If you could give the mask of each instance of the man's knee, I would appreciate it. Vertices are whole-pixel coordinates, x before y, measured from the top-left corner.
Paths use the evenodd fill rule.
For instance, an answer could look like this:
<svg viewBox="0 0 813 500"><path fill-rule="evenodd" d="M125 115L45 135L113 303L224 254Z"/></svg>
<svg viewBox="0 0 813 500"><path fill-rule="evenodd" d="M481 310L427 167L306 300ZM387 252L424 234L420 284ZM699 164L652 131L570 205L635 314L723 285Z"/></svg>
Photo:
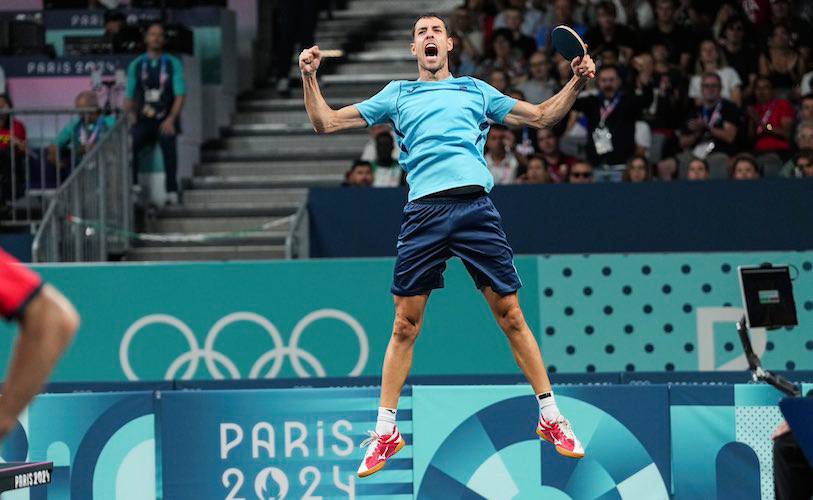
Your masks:
<svg viewBox="0 0 813 500"><path fill-rule="evenodd" d="M517 304L511 304L503 308L500 308L497 312L497 321L503 331L508 335L513 335L522 332L526 327L524 316L519 305Z"/></svg>
<svg viewBox="0 0 813 500"><path fill-rule="evenodd" d="M420 317L408 315L401 313L396 313L393 329L393 335L397 341L404 342L414 342L418 335L420 330Z"/></svg>

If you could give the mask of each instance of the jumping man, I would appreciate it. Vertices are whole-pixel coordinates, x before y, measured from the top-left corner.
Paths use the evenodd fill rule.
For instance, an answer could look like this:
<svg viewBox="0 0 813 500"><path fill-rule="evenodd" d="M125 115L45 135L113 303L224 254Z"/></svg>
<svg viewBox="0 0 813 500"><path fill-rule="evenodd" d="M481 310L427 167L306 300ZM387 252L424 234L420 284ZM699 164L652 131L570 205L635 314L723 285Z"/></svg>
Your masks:
<svg viewBox="0 0 813 500"><path fill-rule="evenodd" d="M0 249L0 316L8 320L18 320L20 327L20 334L15 346L0 397L0 440L14 429L17 423L17 418L45 383L60 357L71 341L78 327L79 317L72 305L54 288L44 284L38 275L25 267Z"/></svg>
<svg viewBox="0 0 813 500"><path fill-rule="evenodd" d="M487 301L501 329L506 333L516 360L537 395L540 411L536 434L555 445L558 453L579 459L585 454L569 423L558 410L537 342L525 320L516 294L522 284L513 263L513 253L502 228L498 212L487 195L494 183L482 153L490 121L515 126L550 128L566 115L586 82L595 77L595 66L589 55L571 61L574 76L560 92L538 106L508 97L484 82L470 77L452 77L448 67L448 53L454 47L444 20L435 14L420 15L413 27L411 51L418 61L419 78L415 81L392 81L370 99L334 111L322 96L315 75L321 61L318 45L302 51L299 59L307 112L316 132L322 134L386 123L391 124L398 138L401 164L406 171L410 191L397 244L397 257L392 288L396 310L393 332L384 358L380 405L376 427L362 445L370 444L357 473L362 478L380 470L406 443L396 428L396 410L399 396L411 366L414 343L421 329L424 311L431 290L443 287L443 272L448 258L459 257Z"/></svg>

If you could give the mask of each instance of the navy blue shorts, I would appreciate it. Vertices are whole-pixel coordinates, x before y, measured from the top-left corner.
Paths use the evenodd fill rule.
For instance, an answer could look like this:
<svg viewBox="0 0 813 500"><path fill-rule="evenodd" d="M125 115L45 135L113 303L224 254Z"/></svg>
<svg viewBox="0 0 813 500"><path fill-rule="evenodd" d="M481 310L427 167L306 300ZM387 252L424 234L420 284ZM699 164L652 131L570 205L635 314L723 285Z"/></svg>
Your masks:
<svg viewBox="0 0 813 500"><path fill-rule="evenodd" d="M397 247L397 258L395 266L392 293L399 296L411 296L428 294L431 290L444 287L443 273L448 259L454 256L460 257L479 290L487 285L502 296L517 291L522 285L513 261L513 253L501 225L501 217L489 197L483 195L473 198L428 198L411 201L405 207Z"/></svg>

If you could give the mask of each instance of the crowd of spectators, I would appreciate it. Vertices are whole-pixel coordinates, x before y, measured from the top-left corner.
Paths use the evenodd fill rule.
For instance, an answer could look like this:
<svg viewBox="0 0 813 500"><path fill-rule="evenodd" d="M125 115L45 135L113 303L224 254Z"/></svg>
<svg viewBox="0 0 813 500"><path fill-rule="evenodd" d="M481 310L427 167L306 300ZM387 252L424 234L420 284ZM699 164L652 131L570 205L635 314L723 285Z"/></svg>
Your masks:
<svg viewBox="0 0 813 500"><path fill-rule="evenodd" d="M485 158L497 184L612 181L635 182L716 179L753 179L767 177L810 177L813 172L813 62L810 58L813 41L813 4L803 1L769 0L466 0L447 19L456 46L450 54L450 68L455 76L469 75L485 80L503 93L538 104L555 94L571 78L570 64L554 51L549 37L554 26L566 23L584 38L599 73L583 92L568 116L550 131L492 126L485 145ZM403 178L381 172L371 154L381 137L395 139L386 127L373 130L365 159L369 161L374 186L403 184ZM393 140L392 158L397 158L397 148ZM382 148L375 157L388 157Z"/></svg>

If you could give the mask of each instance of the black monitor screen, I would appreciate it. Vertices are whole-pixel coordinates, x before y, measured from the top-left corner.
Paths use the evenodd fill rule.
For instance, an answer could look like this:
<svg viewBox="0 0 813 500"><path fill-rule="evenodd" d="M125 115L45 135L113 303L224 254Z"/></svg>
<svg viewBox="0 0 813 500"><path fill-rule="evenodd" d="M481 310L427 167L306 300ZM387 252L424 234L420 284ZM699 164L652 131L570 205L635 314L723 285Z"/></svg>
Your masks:
<svg viewBox="0 0 813 500"><path fill-rule="evenodd" d="M786 265L775 267L739 267L741 289L749 327L760 327L773 328L785 326L794 326L798 324L789 269Z"/></svg>

